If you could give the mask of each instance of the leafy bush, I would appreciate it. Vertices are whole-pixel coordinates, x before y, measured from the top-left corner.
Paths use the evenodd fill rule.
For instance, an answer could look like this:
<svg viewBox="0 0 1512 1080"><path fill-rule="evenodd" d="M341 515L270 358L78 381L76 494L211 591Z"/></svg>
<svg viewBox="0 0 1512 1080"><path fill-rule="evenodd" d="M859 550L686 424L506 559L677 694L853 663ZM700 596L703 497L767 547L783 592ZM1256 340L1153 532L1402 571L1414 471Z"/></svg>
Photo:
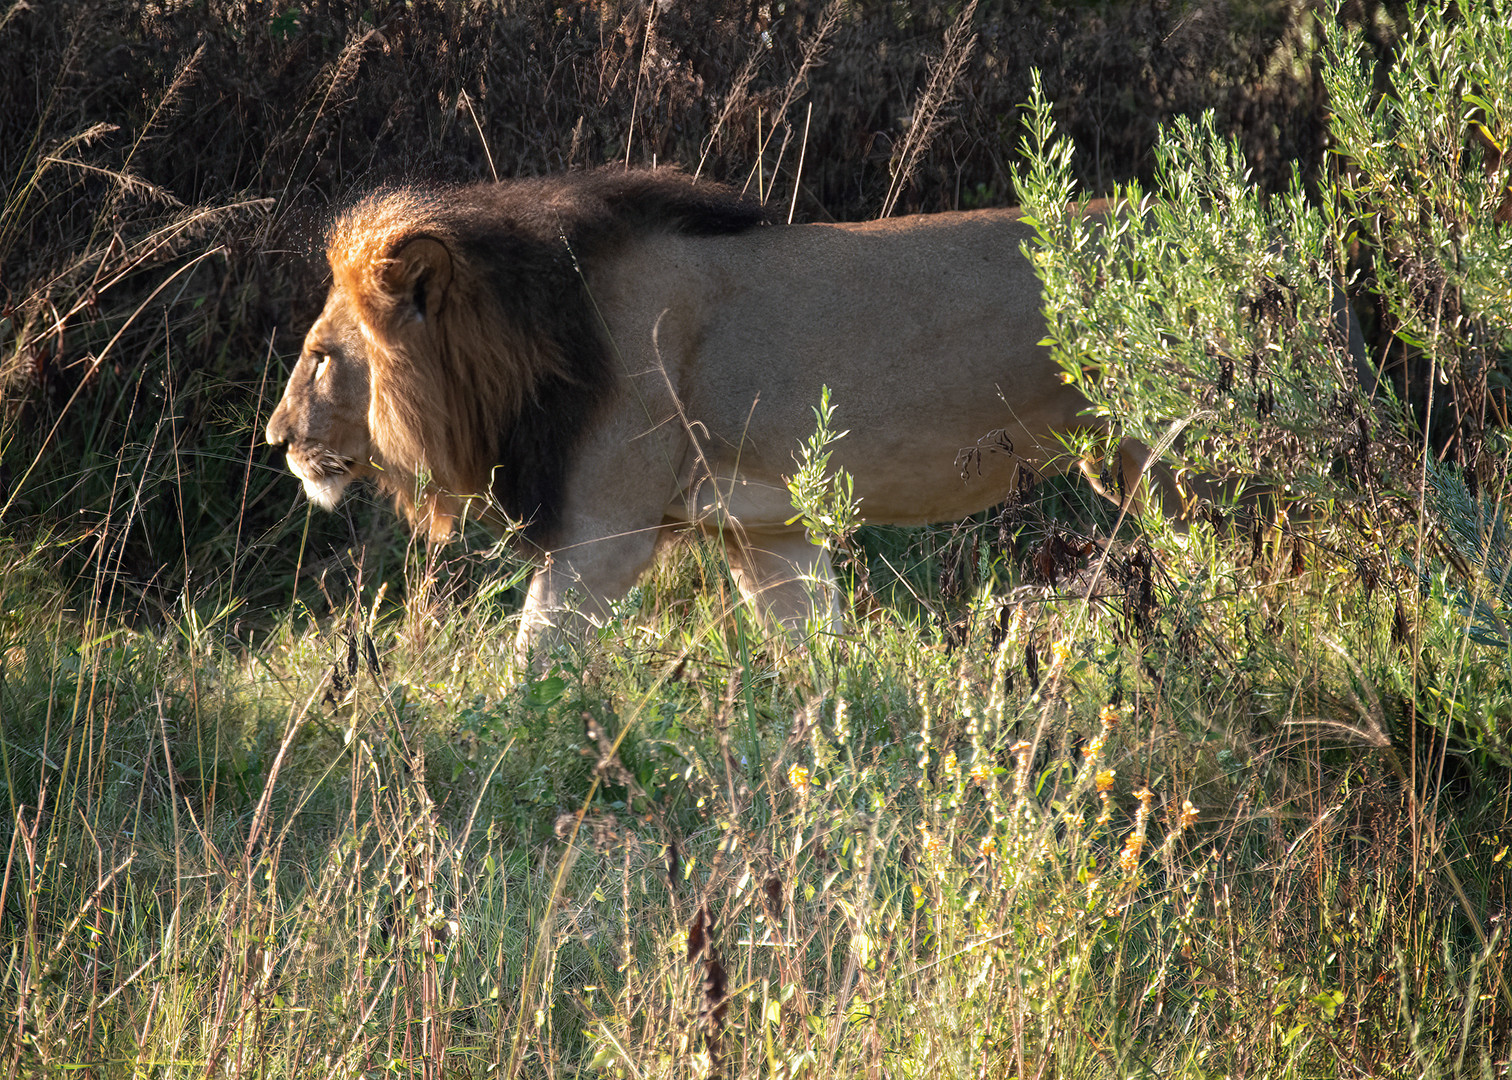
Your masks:
<svg viewBox="0 0 1512 1080"><path fill-rule="evenodd" d="M1110 214L1094 214L1075 201L1068 146L1056 142L1049 104L1036 86L1026 121L1025 168L1019 187L1039 240L1030 254L1044 282L1050 344L1066 381L1081 390L1115 431L1157 448L1181 471L1300 485L1314 495L1332 489L1333 466L1359 440L1369 376L1342 302L1344 258L1338 213L1325 187L1317 206L1298 175L1276 196L1257 191L1236 141L1218 137L1210 115L1196 123L1179 117L1156 145L1156 198L1136 183L1115 189Z"/></svg>
<svg viewBox="0 0 1512 1080"><path fill-rule="evenodd" d="M1431 3L1417 10L1399 43L1386 92L1380 92L1359 35L1335 24L1327 29L1328 60L1320 70L1331 100L1331 129L1342 164L1336 182L1347 225L1360 248L1366 286L1377 298L1384 326L1398 341L1386 354L1388 377L1414 401L1424 443L1486 479L1494 472L1493 462L1478 459L1489 425L1506 425L1507 362L1512 342L1512 228L1512 174L1506 154L1512 146L1512 15L1501 0L1453 11Z"/></svg>

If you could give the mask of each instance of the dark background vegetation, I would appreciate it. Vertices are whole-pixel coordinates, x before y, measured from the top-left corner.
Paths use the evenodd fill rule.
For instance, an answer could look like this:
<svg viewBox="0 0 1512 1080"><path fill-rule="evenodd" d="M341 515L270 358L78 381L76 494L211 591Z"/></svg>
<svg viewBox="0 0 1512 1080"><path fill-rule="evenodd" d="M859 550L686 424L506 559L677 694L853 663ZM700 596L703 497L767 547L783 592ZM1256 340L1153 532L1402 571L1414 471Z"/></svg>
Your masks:
<svg viewBox="0 0 1512 1080"><path fill-rule="evenodd" d="M895 213L1014 204L1012 174L1031 68L1040 68L1063 129L1077 141L1076 169L1089 194L1150 172L1156 127L1173 116L1215 109L1220 129L1239 136L1260 184L1281 184L1295 160L1310 174L1325 166L1322 92L1306 50L1316 32L1314 4L1289 0L1108 3L987 0L969 21L976 39L946 96L926 90L962 4L794 1L401 3L127 2L12 4L0 26L0 176L7 189L0 249L3 528L14 537L64 539L57 556L129 609L173 604L191 582L237 586L256 604L285 596L296 545L279 542L307 526L319 552L396 533L385 511L311 521L275 453L259 446L261 425L322 294L321 229L333 206L380 183L509 177L613 161L673 163L760 194L806 221L877 216L899 171L912 165ZM1391 42L1389 5L1363 1L1346 10L1384 55ZM934 119L934 137L905 163L903 143L915 116Z"/></svg>

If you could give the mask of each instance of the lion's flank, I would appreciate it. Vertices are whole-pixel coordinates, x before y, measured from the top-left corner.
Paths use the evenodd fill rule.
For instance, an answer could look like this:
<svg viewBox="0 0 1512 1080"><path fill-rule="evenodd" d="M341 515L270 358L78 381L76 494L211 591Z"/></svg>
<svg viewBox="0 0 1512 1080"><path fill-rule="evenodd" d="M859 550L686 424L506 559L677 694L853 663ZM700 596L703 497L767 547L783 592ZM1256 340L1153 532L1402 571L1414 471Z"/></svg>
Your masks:
<svg viewBox="0 0 1512 1080"><path fill-rule="evenodd" d="M345 295L362 324L369 355L371 433L383 484L412 522L438 535L448 532L466 497L490 492L495 505L535 543L548 546L557 524L566 473L579 436L614 385L615 371L585 293L580 269L610 247L652 230L711 235L741 232L767 220L763 208L716 184L696 184L676 169L630 170L612 167L547 177L442 189L398 188L371 194L340 215L329 230L327 251L335 290Z"/></svg>

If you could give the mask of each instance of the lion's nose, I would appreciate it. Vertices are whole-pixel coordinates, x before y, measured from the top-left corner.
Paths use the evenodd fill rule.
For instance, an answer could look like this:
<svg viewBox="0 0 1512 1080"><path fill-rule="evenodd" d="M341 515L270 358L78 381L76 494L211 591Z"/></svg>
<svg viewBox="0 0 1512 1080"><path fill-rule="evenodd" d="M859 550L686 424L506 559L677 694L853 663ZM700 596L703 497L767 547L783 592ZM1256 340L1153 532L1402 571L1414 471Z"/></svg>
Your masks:
<svg viewBox="0 0 1512 1080"><path fill-rule="evenodd" d="M287 393L278 403L268 421L265 432L265 438L267 443L273 446L286 446L291 442L293 435L289 418L290 411Z"/></svg>
<svg viewBox="0 0 1512 1080"><path fill-rule="evenodd" d="M269 419L265 433L266 442L273 446L285 446L289 440L287 424L284 418L282 404Z"/></svg>

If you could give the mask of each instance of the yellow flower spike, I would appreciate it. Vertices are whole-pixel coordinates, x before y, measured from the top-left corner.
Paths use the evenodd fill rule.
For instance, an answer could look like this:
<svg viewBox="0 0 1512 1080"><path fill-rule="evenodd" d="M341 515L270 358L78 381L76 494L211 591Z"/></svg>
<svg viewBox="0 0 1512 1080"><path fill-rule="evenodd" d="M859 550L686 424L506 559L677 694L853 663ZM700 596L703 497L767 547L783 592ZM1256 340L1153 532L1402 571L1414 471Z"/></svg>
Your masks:
<svg viewBox="0 0 1512 1080"><path fill-rule="evenodd" d="M1115 779L1116 773L1115 769L1107 768L1099 771L1095 774L1094 781L1096 789L1099 793L1105 793L1110 790L1113 785Z"/></svg>
<svg viewBox="0 0 1512 1080"><path fill-rule="evenodd" d="M979 852L983 858L990 858L995 855L998 849L998 843L994 836L990 835L982 838L979 842L978 847Z"/></svg>
<svg viewBox="0 0 1512 1080"><path fill-rule="evenodd" d="M789 785L800 791L806 789L810 782L810 771L805 767L797 763L789 767L787 775Z"/></svg>
<svg viewBox="0 0 1512 1080"><path fill-rule="evenodd" d="M1184 801L1178 819L1178 824L1180 828L1184 829L1191 826L1197 820L1199 812L1189 799Z"/></svg>
<svg viewBox="0 0 1512 1080"><path fill-rule="evenodd" d="M1117 727L1120 717L1120 709L1111 703L1102 707L1099 716L1100 721L1105 733L1113 730Z"/></svg>

